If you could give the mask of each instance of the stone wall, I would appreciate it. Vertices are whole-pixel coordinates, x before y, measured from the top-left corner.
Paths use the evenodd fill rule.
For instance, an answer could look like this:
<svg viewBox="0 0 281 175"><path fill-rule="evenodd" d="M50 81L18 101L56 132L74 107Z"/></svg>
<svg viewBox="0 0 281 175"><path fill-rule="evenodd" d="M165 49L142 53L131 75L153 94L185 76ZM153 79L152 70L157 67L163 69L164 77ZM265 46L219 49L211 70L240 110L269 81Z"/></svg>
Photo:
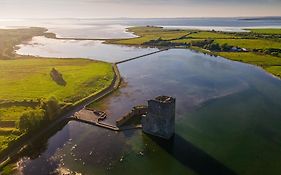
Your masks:
<svg viewBox="0 0 281 175"><path fill-rule="evenodd" d="M134 117L141 116L146 114L148 109L147 110L147 106L134 106L136 107L132 107L134 108L128 113L127 114L116 121L116 126L121 127L119 126L125 125L128 121Z"/></svg>

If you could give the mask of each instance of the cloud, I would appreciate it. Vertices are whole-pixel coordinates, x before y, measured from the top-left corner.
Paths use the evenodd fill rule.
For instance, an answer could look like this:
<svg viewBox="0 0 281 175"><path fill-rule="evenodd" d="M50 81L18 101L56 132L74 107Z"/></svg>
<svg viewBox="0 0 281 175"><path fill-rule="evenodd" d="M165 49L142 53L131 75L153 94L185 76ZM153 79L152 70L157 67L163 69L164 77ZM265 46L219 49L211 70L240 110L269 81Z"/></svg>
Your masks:
<svg viewBox="0 0 281 175"><path fill-rule="evenodd" d="M198 16L202 17L215 16L269 16L277 15L281 16L281 0L0 0L0 18L19 17L89 17L163 17L191 17Z"/></svg>
<svg viewBox="0 0 281 175"><path fill-rule="evenodd" d="M281 0L80 0L82 1L90 3L122 3L141 4L158 4L159 2L159 5L164 4L186 4L193 3L191 4L198 3L226 3L237 4L242 2L243 3L263 4L273 3L274 5L275 3L280 4L281 2ZM77 1L75 0L70 0L73 1Z"/></svg>

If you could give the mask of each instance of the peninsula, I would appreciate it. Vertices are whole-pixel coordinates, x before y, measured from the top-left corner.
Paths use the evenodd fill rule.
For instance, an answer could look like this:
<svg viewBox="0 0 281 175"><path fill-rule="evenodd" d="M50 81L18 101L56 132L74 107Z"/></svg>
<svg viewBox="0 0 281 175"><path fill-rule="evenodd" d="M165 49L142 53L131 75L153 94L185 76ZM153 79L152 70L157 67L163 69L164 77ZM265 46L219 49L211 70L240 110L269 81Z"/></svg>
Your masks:
<svg viewBox="0 0 281 175"><path fill-rule="evenodd" d="M126 45L134 45L146 47L183 48L191 49L208 54L219 56L235 61L243 62L261 67L268 72L276 76L281 77L281 29L248 29L243 32L232 32L208 31L189 29L184 30L178 29L167 29L162 27L148 26L142 27L132 27L127 29L128 32L131 32L139 37L128 39L115 39L105 41L108 43Z"/></svg>

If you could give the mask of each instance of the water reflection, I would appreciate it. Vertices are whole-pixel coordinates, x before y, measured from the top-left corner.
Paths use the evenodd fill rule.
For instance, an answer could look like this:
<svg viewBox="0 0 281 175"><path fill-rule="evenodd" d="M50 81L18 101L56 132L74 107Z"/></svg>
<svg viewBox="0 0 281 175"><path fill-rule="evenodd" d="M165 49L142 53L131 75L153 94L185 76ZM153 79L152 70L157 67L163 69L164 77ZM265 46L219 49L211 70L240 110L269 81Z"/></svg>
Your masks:
<svg viewBox="0 0 281 175"><path fill-rule="evenodd" d="M130 110L134 105L145 104L148 99L161 95L167 95L176 97L178 102L177 107L177 114L179 115L198 106L206 101L213 99L218 98L242 91L248 88L248 83L240 72L236 72L235 70L237 66L221 58L217 58L206 55L196 53L191 51L175 49L123 64L119 65L123 80L125 82L126 86L122 88L112 96L106 98L96 104L97 108L106 112L112 118L108 118L107 121L112 123L118 118Z"/></svg>
<svg viewBox="0 0 281 175"><path fill-rule="evenodd" d="M155 48L149 48L133 47L123 46L117 45L105 44L101 41L89 41L91 40L86 41L66 40L59 40L47 38L40 36L39 37L35 37L29 42L25 44L18 45L19 49L15 53L22 55L29 55L45 57L70 58L87 58L111 62L114 62L133 57L141 55L159 50Z"/></svg>

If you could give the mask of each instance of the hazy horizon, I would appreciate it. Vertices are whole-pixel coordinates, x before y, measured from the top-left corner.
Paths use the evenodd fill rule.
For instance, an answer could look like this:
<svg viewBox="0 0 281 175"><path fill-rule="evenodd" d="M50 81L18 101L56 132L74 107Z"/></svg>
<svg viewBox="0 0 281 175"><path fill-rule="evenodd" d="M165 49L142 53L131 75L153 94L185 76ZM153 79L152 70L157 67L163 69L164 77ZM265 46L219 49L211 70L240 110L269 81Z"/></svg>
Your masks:
<svg viewBox="0 0 281 175"><path fill-rule="evenodd" d="M0 0L0 18L81 18L189 18L212 17L256 17L277 16L281 16L281 0L238 0L234 2L230 0L149 0L89 0L82 0L78 1L74 0L51 0L47 1L41 0Z"/></svg>
<svg viewBox="0 0 281 175"><path fill-rule="evenodd" d="M205 17L204 16L200 17L16 17L4 18L0 17L0 20L4 20L17 19L21 20L22 19L40 19L38 20L43 19L80 19L91 20L91 19L95 20L120 19L205 19L217 18L226 19L230 18L237 19L245 19L266 18L272 18L281 19L281 15L279 16L260 16L256 15L258 16L233 16L221 17L217 16Z"/></svg>

